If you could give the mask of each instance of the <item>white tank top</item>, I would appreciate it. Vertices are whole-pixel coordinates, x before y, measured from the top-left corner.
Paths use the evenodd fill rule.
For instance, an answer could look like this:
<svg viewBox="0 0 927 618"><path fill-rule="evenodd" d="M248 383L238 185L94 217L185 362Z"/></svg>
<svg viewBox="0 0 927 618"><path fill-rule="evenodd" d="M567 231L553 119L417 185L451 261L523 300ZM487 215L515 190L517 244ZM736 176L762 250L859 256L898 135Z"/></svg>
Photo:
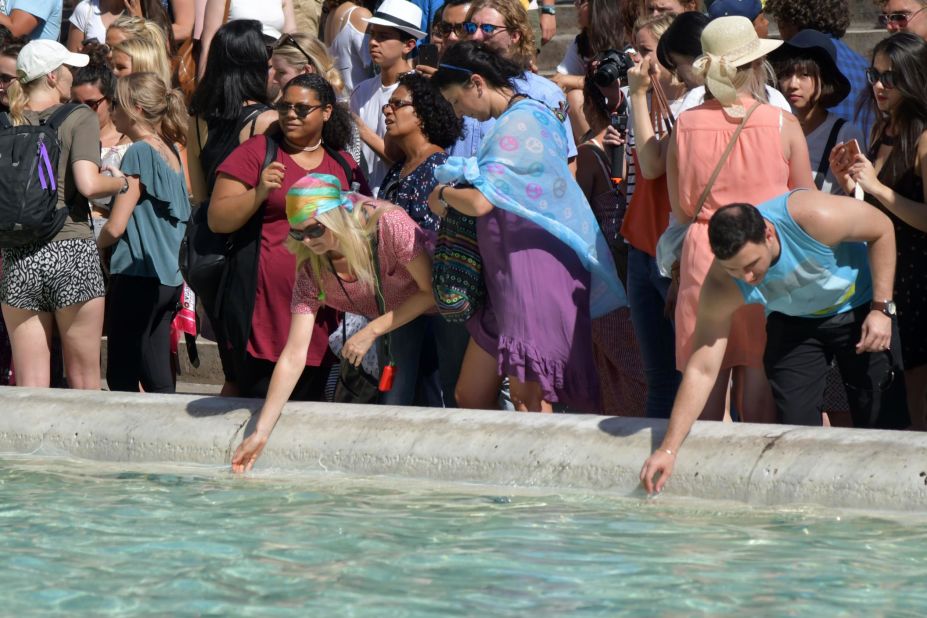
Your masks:
<svg viewBox="0 0 927 618"><path fill-rule="evenodd" d="M349 96L357 84L372 76L370 69L371 61L365 33L357 30L351 22L351 14L359 7L355 6L348 11L342 19L342 26L333 39L329 50L342 77L345 87L345 96Z"/></svg>
<svg viewBox="0 0 927 618"><path fill-rule="evenodd" d="M230 0L229 21L245 19L257 20L262 23L262 33L277 40L281 36L285 21L282 0L273 0L269 2L258 0Z"/></svg>

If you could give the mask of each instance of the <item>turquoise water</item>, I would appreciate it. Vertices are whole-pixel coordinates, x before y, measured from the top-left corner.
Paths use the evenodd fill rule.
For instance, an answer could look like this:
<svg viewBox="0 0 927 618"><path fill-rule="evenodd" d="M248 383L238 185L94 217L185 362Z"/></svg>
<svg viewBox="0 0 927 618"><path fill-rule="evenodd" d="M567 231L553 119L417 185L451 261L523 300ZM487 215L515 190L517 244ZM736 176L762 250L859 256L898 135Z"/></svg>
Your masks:
<svg viewBox="0 0 927 618"><path fill-rule="evenodd" d="M520 492L492 487L442 486L335 476L234 478L224 470L197 467L142 469L56 459L5 458L0 463L0 615L174 616L178 615L315 616L927 616L927 532L919 521L805 510L773 511L693 503Z"/></svg>

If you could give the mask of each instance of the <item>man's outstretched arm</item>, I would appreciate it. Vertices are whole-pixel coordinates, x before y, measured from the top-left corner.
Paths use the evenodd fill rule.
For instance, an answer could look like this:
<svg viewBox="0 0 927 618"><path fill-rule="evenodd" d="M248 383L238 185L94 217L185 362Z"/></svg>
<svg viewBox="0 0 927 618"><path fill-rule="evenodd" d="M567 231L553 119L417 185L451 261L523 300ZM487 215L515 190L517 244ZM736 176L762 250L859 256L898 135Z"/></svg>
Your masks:
<svg viewBox="0 0 927 618"><path fill-rule="evenodd" d="M701 292L694 338L694 351L685 369L682 382L675 400L666 434L659 448L653 452L643 465L640 476L641 481L648 494L661 491L673 471L677 452L704 408L717 379L724 357L734 312L743 304L743 297L730 276L715 262L709 272Z"/></svg>

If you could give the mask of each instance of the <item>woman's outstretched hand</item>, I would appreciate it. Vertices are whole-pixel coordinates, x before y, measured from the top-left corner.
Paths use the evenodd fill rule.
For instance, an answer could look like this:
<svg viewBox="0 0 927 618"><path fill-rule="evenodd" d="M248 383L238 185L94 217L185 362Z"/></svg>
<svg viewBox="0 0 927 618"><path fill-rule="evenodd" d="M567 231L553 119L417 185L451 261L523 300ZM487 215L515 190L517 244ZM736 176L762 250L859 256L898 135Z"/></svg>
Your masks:
<svg viewBox="0 0 927 618"><path fill-rule="evenodd" d="M262 452L267 440L267 436L254 432L245 438L237 448L232 457L232 470L236 473L241 473L250 471Z"/></svg>

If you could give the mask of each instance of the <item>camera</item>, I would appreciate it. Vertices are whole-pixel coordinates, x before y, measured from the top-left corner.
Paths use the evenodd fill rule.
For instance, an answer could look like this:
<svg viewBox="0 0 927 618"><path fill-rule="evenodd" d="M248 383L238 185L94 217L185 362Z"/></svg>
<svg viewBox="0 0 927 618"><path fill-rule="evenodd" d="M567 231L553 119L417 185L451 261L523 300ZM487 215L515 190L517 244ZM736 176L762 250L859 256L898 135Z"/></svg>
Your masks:
<svg viewBox="0 0 927 618"><path fill-rule="evenodd" d="M599 54L597 58L598 64L593 74L593 79L596 84L601 87L606 87L617 82L626 82L629 69L633 67L635 63L628 52L610 49Z"/></svg>

